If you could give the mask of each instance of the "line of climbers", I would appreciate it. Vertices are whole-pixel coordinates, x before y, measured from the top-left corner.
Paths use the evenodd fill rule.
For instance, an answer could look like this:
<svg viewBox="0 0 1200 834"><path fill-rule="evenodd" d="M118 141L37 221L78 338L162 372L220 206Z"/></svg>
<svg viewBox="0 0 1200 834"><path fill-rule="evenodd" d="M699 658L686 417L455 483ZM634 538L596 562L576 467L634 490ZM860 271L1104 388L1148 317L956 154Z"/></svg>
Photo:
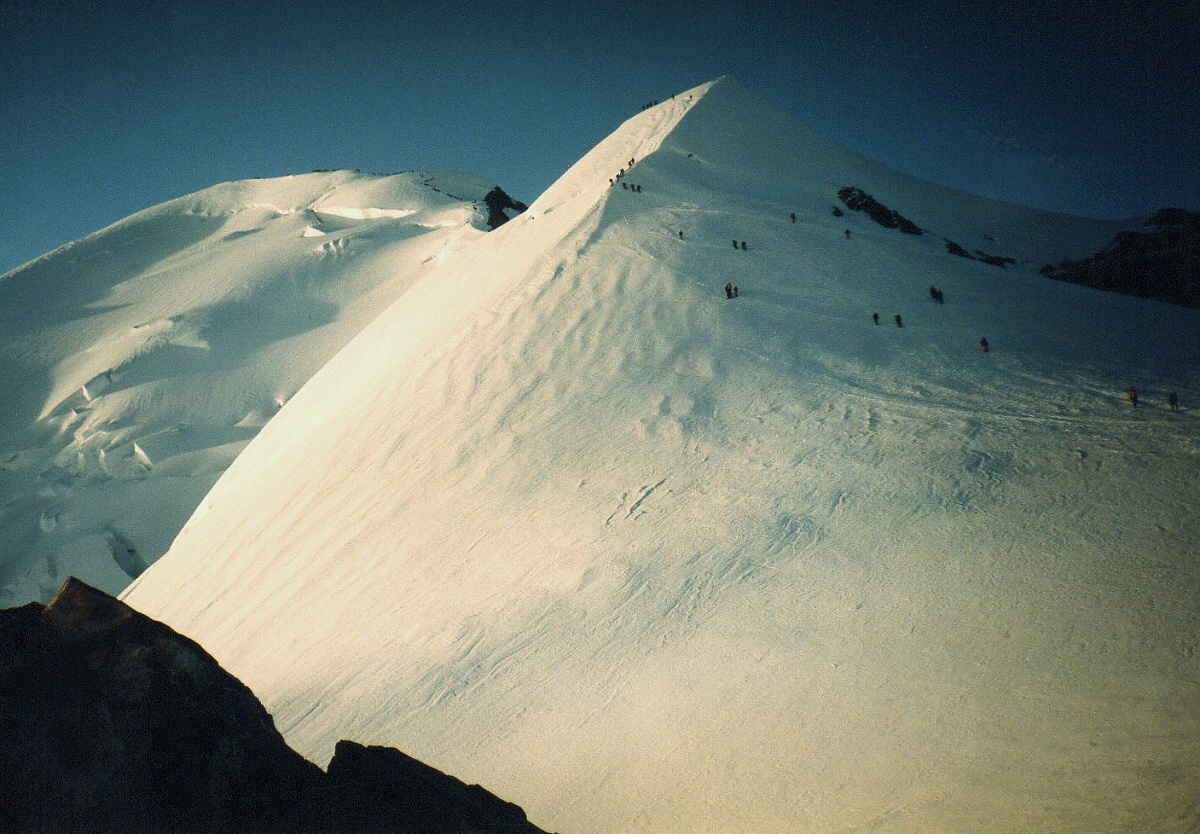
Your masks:
<svg viewBox="0 0 1200 834"><path fill-rule="evenodd" d="M628 163L628 166L620 169L615 177L610 177L609 180L610 187L615 186L619 181L623 189L641 191L640 185L633 186L623 181L625 175L627 170L631 170L635 163L635 158L631 158Z"/></svg>
<svg viewBox="0 0 1200 834"><path fill-rule="evenodd" d="M945 305L945 295L943 290L934 285L929 285L928 292L931 300L940 305ZM737 298L739 294L738 287L731 282L727 282L724 287L725 299ZM1171 411L1179 411L1179 401L1177 392L1170 391L1167 398L1168 406ZM1137 407L1139 400L1138 391L1131 385L1127 392L1127 396L1133 407ZM990 352L990 343L986 337L981 336L978 345L981 353L986 354ZM730 242L735 250L747 251L747 242L734 239ZM897 313L892 317L897 328L904 328L902 314ZM880 323L880 316L878 312L873 312L871 318L877 327ZM794 225L797 221L797 216L795 212L791 212L789 218ZM848 240L851 236L850 229L846 229L844 233ZM682 229L677 231L680 239L685 237ZM631 158L630 167L634 163Z"/></svg>
<svg viewBox="0 0 1200 834"><path fill-rule="evenodd" d="M1179 400L1177 392L1171 390L1167 396L1167 400L1168 408L1173 412L1179 411ZM1140 401L1138 392L1135 386L1130 386L1126 393L1126 395L1134 409L1138 407Z"/></svg>

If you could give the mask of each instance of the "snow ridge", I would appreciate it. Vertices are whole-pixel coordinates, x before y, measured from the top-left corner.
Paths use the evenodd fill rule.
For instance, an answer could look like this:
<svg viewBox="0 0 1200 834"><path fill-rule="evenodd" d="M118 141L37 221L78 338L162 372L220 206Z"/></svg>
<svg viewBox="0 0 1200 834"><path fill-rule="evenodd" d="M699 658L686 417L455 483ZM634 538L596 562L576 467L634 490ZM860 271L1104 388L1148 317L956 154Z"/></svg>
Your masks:
<svg viewBox="0 0 1200 834"><path fill-rule="evenodd" d="M292 745L322 762L339 736L392 745L520 801L540 827L561 831L1182 830L1195 806L1188 775L1198 767L1196 494L1197 313L1046 281L1031 270L1061 251L1107 238L1110 226L997 204L912 180L849 154L761 104L727 78L673 97L625 122L513 222L445 254L304 385L225 472L166 554L126 592L130 604L196 638L262 697ZM948 255L938 238L905 236L830 209L841 187L858 186L919 224L973 248L990 237L1018 262L1009 271ZM1145 394L1136 412L1119 394L1131 382ZM1162 406L1168 390L1178 391L1185 411ZM929 299L931 282L945 291L945 305Z"/></svg>

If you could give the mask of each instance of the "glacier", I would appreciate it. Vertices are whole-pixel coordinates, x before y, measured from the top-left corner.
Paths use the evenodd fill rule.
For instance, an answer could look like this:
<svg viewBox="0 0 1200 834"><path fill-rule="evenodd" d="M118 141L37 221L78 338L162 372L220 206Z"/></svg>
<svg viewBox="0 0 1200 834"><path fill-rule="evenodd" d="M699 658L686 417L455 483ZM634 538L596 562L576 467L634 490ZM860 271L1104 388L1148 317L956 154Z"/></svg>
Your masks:
<svg viewBox="0 0 1200 834"><path fill-rule="evenodd" d="M581 832L1190 830L1200 765L1200 569L1195 550L1200 472L1194 404L1200 397L1200 312L1053 282L1035 274L1041 263L1096 252L1121 225L1035 211L922 183L855 155L781 115L727 77L676 95L627 120L515 219L432 260L293 393L221 473L163 557L136 578L122 599L194 638L261 697L291 746L322 764L340 737L400 747L428 763L517 800L542 829ZM859 187L926 230L907 236L840 206L837 191ZM1013 258L1007 269L948 254L945 240ZM1136 410L1123 397L1130 384L1143 393ZM1166 391L1178 392L1184 410L1165 408Z"/></svg>
<svg viewBox="0 0 1200 834"><path fill-rule="evenodd" d="M158 558L225 468L302 384L385 307L453 249L485 234L486 212L478 205L491 184L467 175L444 172L379 175L336 171L227 183L145 210L0 277L0 390L6 391L0 430L0 606L47 600L67 576L74 575L115 595Z"/></svg>

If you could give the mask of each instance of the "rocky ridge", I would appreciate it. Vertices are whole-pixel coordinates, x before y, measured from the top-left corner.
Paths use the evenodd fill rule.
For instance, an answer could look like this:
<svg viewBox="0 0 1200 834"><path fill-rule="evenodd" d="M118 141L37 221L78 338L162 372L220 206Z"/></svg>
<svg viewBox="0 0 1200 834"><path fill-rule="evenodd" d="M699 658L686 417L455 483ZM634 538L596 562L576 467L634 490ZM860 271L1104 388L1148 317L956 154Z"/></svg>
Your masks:
<svg viewBox="0 0 1200 834"><path fill-rule="evenodd" d="M47 606L36 603L0 611L0 723L7 731L0 752L0 799L6 830L17 832L302 832L499 832L537 834L522 809L474 785L467 785L394 749L340 742L327 773L289 748L252 691L225 670L197 643L72 577Z"/></svg>
<svg viewBox="0 0 1200 834"><path fill-rule="evenodd" d="M1191 212L1177 208L1163 208L1147 218L1141 226L1146 231L1126 230L1118 233L1109 246L1091 257L1043 265L1041 274L1054 279L1144 298L1200 309L1200 212Z"/></svg>

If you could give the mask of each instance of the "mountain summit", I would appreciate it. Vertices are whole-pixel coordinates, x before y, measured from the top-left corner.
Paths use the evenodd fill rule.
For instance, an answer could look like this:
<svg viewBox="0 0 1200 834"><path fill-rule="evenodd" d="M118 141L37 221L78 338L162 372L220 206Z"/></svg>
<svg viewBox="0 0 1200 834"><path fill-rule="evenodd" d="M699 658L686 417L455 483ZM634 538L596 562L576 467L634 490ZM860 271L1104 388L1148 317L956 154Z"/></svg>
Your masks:
<svg viewBox="0 0 1200 834"><path fill-rule="evenodd" d="M231 464L164 556L129 588L127 602L197 639L262 697L291 746L322 763L342 735L402 748L440 768L518 799L539 827L572 832L1173 830L1194 823L1200 700L1196 629L1200 566L1195 559L1199 313L1050 281L1035 273L1042 264L1097 251L1115 226L996 203L908 178L840 148L722 79L677 95L629 119L513 221L440 259L308 381ZM838 198L847 187L913 223L920 235L885 226ZM1133 384L1143 393L1136 409L1123 396Z"/></svg>

